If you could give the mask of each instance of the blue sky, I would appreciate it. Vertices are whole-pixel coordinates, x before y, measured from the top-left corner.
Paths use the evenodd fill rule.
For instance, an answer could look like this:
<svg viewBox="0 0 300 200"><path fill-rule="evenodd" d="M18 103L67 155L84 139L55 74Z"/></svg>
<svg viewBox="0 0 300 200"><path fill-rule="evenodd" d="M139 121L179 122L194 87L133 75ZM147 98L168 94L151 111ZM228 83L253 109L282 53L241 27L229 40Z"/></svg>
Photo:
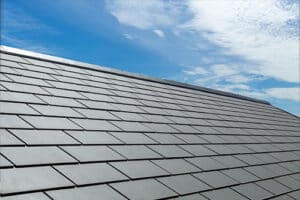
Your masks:
<svg viewBox="0 0 300 200"><path fill-rule="evenodd" d="M185 1L175 0L149 0L145 1L135 0L62 0L53 2L49 0L2 0L2 12L1 43L5 45L77 60L146 75L189 83L211 88L218 89L266 100L276 106L295 114L300 115L300 90L299 85L300 79L299 62L299 0L190 0Z"/></svg>

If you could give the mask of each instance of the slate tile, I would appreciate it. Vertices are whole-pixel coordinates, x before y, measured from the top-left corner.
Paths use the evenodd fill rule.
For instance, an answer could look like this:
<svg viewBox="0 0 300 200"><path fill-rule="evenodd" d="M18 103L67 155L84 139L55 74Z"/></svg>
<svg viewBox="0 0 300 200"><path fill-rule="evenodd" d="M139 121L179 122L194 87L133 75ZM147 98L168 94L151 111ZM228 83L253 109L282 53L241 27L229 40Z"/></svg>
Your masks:
<svg viewBox="0 0 300 200"><path fill-rule="evenodd" d="M275 177L277 175L273 172L268 170L262 166L254 166L250 167L246 167L245 169L249 172L262 179L271 178L271 177Z"/></svg>
<svg viewBox="0 0 300 200"><path fill-rule="evenodd" d="M160 178L158 180L166 185L171 188L178 193L182 195L183 194L187 194L195 192L198 192L210 189L211 187L204 183L198 180L192 176L190 175L177 175L179 176L175 176Z"/></svg>
<svg viewBox="0 0 300 200"><path fill-rule="evenodd" d="M164 133L175 133L179 132L175 129L166 124L162 124L148 123L147 124L145 123L143 124L150 128L151 131L149 132L151 132L155 131L153 132Z"/></svg>
<svg viewBox="0 0 300 200"><path fill-rule="evenodd" d="M39 95L38 97L47 103L51 105L67 106L74 107L86 107L82 104L81 104L77 101L71 98L56 97L52 96L45 96Z"/></svg>
<svg viewBox="0 0 300 200"><path fill-rule="evenodd" d="M207 200L207 198L204 198L206 197L199 195L201 194L190 194L192 195L187 195L175 198L173 199L176 200Z"/></svg>
<svg viewBox="0 0 300 200"><path fill-rule="evenodd" d="M155 144L158 143L148 137L144 134L140 133L120 132L110 132L111 134L117 138L122 141L126 144Z"/></svg>
<svg viewBox="0 0 300 200"><path fill-rule="evenodd" d="M195 177L209 185L213 187L214 188L225 187L225 186L227 187L231 185L237 184L237 182L231 178L223 174L218 171L215 171L211 172L205 172L194 174Z"/></svg>
<svg viewBox="0 0 300 200"><path fill-rule="evenodd" d="M154 151L167 158L178 157L190 157L193 155L175 145L149 145L148 147L154 150Z"/></svg>
<svg viewBox="0 0 300 200"><path fill-rule="evenodd" d="M153 131L149 128L140 123L136 122L131 122L119 121L116 121L112 122L112 123L124 131L133 132L151 132Z"/></svg>
<svg viewBox="0 0 300 200"><path fill-rule="evenodd" d="M152 177L170 174L168 172L162 169L151 162L147 160L143 161L134 161L116 162L112 162L111 165L112 165L122 172L128 176L133 179L140 178Z"/></svg>
<svg viewBox="0 0 300 200"><path fill-rule="evenodd" d="M110 113L111 112L101 110L89 109L74 109L77 111L87 118L96 119L114 120L118 120L118 118Z"/></svg>
<svg viewBox="0 0 300 200"><path fill-rule="evenodd" d="M283 185L273 180L269 179L270 180L259 181L255 183L260 186L266 190L276 195L279 195L284 193L289 192L292 190Z"/></svg>
<svg viewBox="0 0 300 200"><path fill-rule="evenodd" d="M200 144L198 143L203 144L208 143L208 141L204 140L201 136L194 134L176 134L176 136L183 140L187 143L192 144Z"/></svg>
<svg viewBox="0 0 300 200"><path fill-rule="evenodd" d="M140 114L133 113L121 112L113 112L111 113L123 120L128 121L144 122L147 122L148 120L140 115Z"/></svg>
<svg viewBox="0 0 300 200"><path fill-rule="evenodd" d="M105 146L70 146L66 147L61 147L81 162L102 161L120 160L124 160L124 158L117 153L113 151L109 148Z"/></svg>
<svg viewBox="0 0 300 200"><path fill-rule="evenodd" d="M228 145L208 145L204 146L206 147L220 155L232 154L236 153L230 148L226 146Z"/></svg>
<svg viewBox="0 0 300 200"><path fill-rule="evenodd" d="M146 133L146 135L156 141L161 144L180 144L185 143L185 142L177 137L176 138L173 134L161 133Z"/></svg>
<svg viewBox="0 0 300 200"><path fill-rule="evenodd" d="M0 168L5 167L10 167L14 165L11 163L5 158L0 154Z"/></svg>
<svg viewBox="0 0 300 200"><path fill-rule="evenodd" d="M162 160L153 160L154 163L172 174L188 173L197 172L201 171L202 170L193 165L183 159L164 159Z"/></svg>
<svg viewBox="0 0 300 200"><path fill-rule="evenodd" d="M9 196L5 197L1 197L1 200L26 200L24 199L29 200L50 200L46 195L41 192L36 192L38 193L33 193L17 195Z"/></svg>
<svg viewBox="0 0 300 200"><path fill-rule="evenodd" d="M67 154L58 148L56 147L2 147L0 152L4 155L16 165L18 166L35 165L53 164L70 163L76 163L77 161L75 160Z"/></svg>
<svg viewBox="0 0 300 200"><path fill-rule="evenodd" d="M20 75L16 75L8 74L7 77L8 77L15 82L20 83L29 84L39 86L45 86L50 87L52 86L43 80L38 78L27 77ZM19 70L17 71L21 72L23 71Z"/></svg>
<svg viewBox="0 0 300 200"><path fill-rule="evenodd" d="M46 189L59 188L63 187L72 186L72 183L50 167L31 167L29 168L20 168L2 169L1 172L0 190L0 194L8 194L20 192L35 191Z"/></svg>
<svg viewBox="0 0 300 200"><path fill-rule="evenodd" d="M115 126L107 121L103 120L85 119L73 119L71 120L82 127L86 130L90 130L107 131L119 131L120 129Z"/></svg>
<svg viewBox="0 0 300 200"><path fill-rule="evenodd" d="M117 192L113 190L113 189L106 185L99 185L95 186L83 187L71 189L58 190L48 191L47 194L52 198L56 200L99 200L99 197L101 197L101 200L123 200L127 199L125 198Z"/></svg>
<svg viewBox="0 0 300 200"><path fill-rule="evenodd" d="M218 156L214 157L214 159L226 166L230 168L237 167L248 166L245 163L239 160L232 156Z"/></svg>
<svg viewBox="0 0 300 200"><path fill-rule="evenodd" d="M85 97L81 95L77 92L72 90L68 90L53 88L44 87L44 91L45 90L50 94L55 95L53 96L63 97L78 98L85 99Z"/></svg>
<svg viewBox="0 0 300 200"><path fill-rule="evenodd" d="M17 114L28 114L39 115L39 113L34 110L27 105L23 103L17 103L5 102L1 102L0 111L0 113ZM1 94L2 96L2 93ZM2 97L1 98L2 100Z"/></svg>
<svg viewBox="0 0 300 200"><path fill-rule="evenodd" d="M43 103L43 101L38 98L34 95L33 94L23 93L7 91L1 91L1 101L7 101L27 103Z"/></svg>
<svg viewBox="0 0 300 200"><path fill-rule="evenodd" d="M203 156L216 155L216 153L210 150L204 146L202 145L181 145L179 146L188 152L196 156Z"/></svg>
<svg viewBox="0 0 300 200"><path fill-rule="evenodd" d="M300 181L299 181L295 179L291 177L293 176L283 176L281 177L280 177L273 179L284 185L294 190L299 189L300 189Z"/></svg>
<svg viewBox="0 0 300 200"><path fill-rule="evenodd" d="M38 86L30 85L19 83L13 83L5 82L1 82L1 84L9 90L16 92L25 92L35 94L49 94L48 92L44 90L40 87Z"/></svg>
<svg viewBox="0 0 300 200"><path fill-rule="evenodd" d="M191 126L185 125L184 125L173 124L169 125L176 129L180 131L182 133L189 133L196 134L200 133L199 131L195 129Z"/></svg>
<svg viewBox="0 0 300 200"><path fill-rule="evenodd" d="M147 121L155 123L172 123L172 121L171 121L167 118L165 116L155 115L146 114L142 114L142 116L147 119L148 119Z"/></svg>
<svg viewBox="0 0 300 200"><path fill-rule="evenodd" d="M273 196L271 193L256 185L252 183L248 183L250 184L245 184L233 187L234 190L247 197L252 200L256 200L265 199L270 197Z"/></svg>
<svg viewBox="0 0 300 200"><path fill-rule="evenodd" d="M294 198L295 199L299 199L300 197L300 191L298 190L299 191L295 191L288 194L290 196Z"/></svg>
<svg viewBox="0 0 300 200"><path fill-rule="evenodd" d="M161 156L150 149L143 145L132 145L128 146L111 146L111 148L128 159L144 159L157 158L161 158Z"/></svg>
<svg viewBox="0 0 300 200"><path fill-rule="evenodd" d="M128 179L127 177L112 167L105 163L93 163L95 164L91 164L69 165L63 165L55 166L55 168L61 172L63 174L70 179L77 185L93 184L98 183L103 183L108 182L119 181Z"/></svg>
<svg viewBox="0 0 300 200"><path fill-rule="evenodd" d="M44 115L49 116L57 116L74 117L83 117L83 115L79 114L80 113L74 111L72 108L68 107L55 106L45 105L31 105L31 107L32 107Z"/></svg>
<svg viewBox="0 0 300 200"><path fill-rule="evenodd" d="M60 130L22 130L19 129L15 130L11 130L14 134L28 145L52 145L71 144L79 144L79 142L78 142L71 137L67 135L67 134Z"/></svg>
<svg viewBox="0 0 300 200"><path fill-rule="evenodd" d="M141 180L128 182L124 182L112 184L110 185L129 199L135 200L139 200L144 199L142 200L159 199L169 197L176 196L176 193L175 193L164 185L153 179L144 179L146 180Z"/></svg>
<svg viewBox="0 0 300 200"><path fill-rule="evenodd" d="M10 115L0 114L0 128L32 128L32 126L27 123L19 117L15 115Z"/></svg>
<svg viewBox="0 0 300 200"><path fill-rule="evenodd" d="M98 131L67 131L68 134L75 138L83 144L122 144L123 142L114 137L110 134L106 132Z"/></svg>
<svg viewBox="0 0 300 200"><path fill-rule="evenodd" d="M251 154L246 154L242 155L234 155L234 157L239 158L237 159L241 160L246 163L250 165L252 165L263 164L264 162L259 159L258 158Z"/></svg>
<svg viewBox="0 0 300 200"><path fill-rule="evenodd" d="M259 179L259 178L250 173L242 168L234 168L236 169L223 170L222 173L223 173L235 180L239 182L239 183L243 183L255 181Z"/></svg>
<svg viewBox="0 0 300 200"><path fill-rule="evenodd" d="M211 200L223 200L227 199L234 200L246 200L248 199L243 196L242 196L238 193L229 188L223 188L225 189L221 189L208 192L202 193L205 196Z"/></svg>
<svg viewBox="0 0 300 200"><path fill-rule="evenodd" d="M226 168L226 166L225 166L213 159L209 157L198 157L194 158L190 158L186 160L192 163L198 167L203 170L213 170Z"/></svg>
<svg viewBox="0 0 300 200"><path fill-rule="evenodd" d="M113 106L113 104L105 102L96 101L84 100L79 100L77 101L89 108L95 109L110 110L118 110L118 107Z"/></svg>
<svg viewBox="0 0 300 200"><path fill-rule="evenodd" d="M0 146L5 145L23 145L23 142L18 139L10 133L5 129L0 129Z"/></svg>
<svg viewBox="0 0 300 200"><path fill-rule="evenodd" d="M73 122L66 118L47 117L39 116L22 116L22 118L28 122L36 128L41 129L82 129L82 128L75 124ZM22 128L27 128L25 127L19 127Z"/></svg>

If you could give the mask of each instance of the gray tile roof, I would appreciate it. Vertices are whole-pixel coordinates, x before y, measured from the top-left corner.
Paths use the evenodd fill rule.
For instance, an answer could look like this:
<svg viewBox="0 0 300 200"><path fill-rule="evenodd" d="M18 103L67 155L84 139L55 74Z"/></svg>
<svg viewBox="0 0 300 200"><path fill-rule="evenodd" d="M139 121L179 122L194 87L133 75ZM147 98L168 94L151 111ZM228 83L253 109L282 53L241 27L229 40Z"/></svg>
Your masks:
<svg viewBox="0 0 300 200"><path fill-rule="evenodd" d="M299 199L300 187L300 119L263 101L228 93L171 81L157 79L127 73L93 65L1 46L0 119L0 199L7 200L29 199L36 200L61 200L138 199L195 199L199 200L250 199Z"/></svg>

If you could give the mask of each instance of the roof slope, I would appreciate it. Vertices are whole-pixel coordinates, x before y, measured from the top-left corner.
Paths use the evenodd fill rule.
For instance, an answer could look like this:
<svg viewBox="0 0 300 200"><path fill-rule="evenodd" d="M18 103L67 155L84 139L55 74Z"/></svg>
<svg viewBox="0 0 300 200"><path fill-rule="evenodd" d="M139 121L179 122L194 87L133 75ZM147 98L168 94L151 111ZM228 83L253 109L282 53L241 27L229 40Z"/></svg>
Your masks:
<svg viewBox="0 0 300 200"><path fill-rule="evenodd" d="M61 200L138 199L176 199L219 200L276 199L300 199L300 119L265 102L241 96L178 83L135 75L82 63L5 47L1 49L0 101L0 199L7 200L29 199L34 200Z"/></svg>

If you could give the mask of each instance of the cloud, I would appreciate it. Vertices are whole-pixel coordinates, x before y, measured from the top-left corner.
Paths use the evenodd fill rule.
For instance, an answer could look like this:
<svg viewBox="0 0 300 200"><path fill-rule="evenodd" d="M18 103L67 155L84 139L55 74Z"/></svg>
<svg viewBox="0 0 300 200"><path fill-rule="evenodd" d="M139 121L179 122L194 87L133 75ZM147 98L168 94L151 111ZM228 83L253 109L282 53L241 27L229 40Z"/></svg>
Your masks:
<svg viewBox="0 0 300 200"><path fill-rule="evenodd" d="M271 88L266 90L266 94L272 97L280 99L286 99L295 101L300 102L300 87L294 87L290 88Z"/></svg>
<svg viewBox="0 0 300 200"><path fill-rule="evenodd" d="M162 30L156 29L152 31L158 36L162 38L166 37L165 36L164 32Z"/></svg>
<svg viewBox="0 0 300 200"><path fill-rule="evenodd" d="M198 66L200 67L195 67L191 70L184 70L183 72L188 75L204 75L208 73L208 71L203 67Z"/></svg>

